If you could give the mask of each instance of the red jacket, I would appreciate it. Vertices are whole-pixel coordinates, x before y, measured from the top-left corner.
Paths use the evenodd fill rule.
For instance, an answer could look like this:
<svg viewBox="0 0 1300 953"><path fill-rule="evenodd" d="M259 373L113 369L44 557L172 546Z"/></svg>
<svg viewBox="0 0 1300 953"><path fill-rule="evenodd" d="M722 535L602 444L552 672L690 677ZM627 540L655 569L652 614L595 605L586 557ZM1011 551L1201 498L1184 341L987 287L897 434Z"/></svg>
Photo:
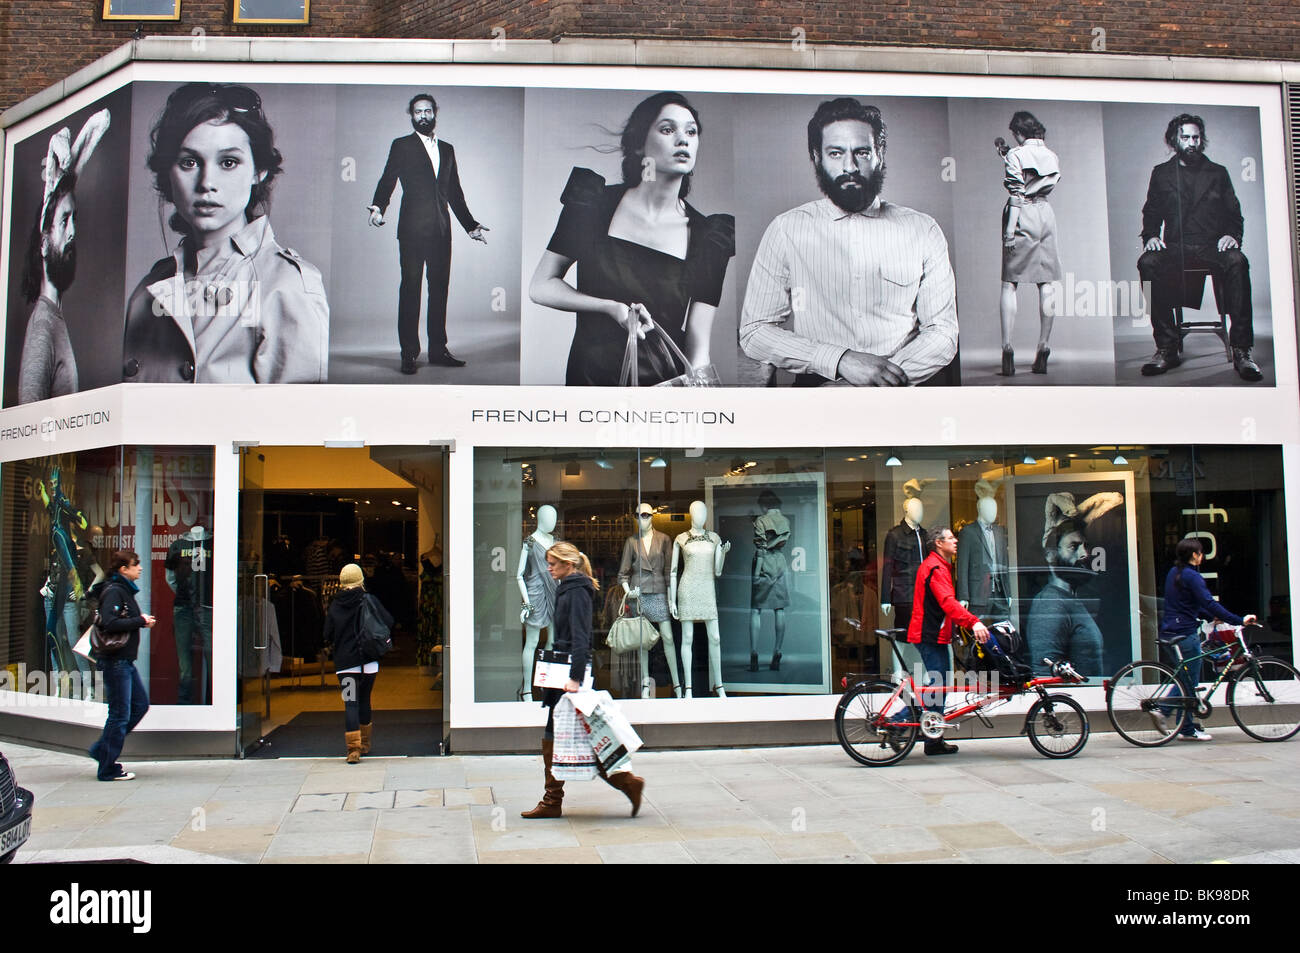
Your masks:
<svg viewBox="0 0 1300 953"><path fill-rule="evenodd" d="M951 566L941 554L932 550L919 567L915 581L913 611L908 632L908 642L913 643L927 642L947 645L951 642L953 622L968 627L977 623L979 618L961 606L955 596Z"/></svg>

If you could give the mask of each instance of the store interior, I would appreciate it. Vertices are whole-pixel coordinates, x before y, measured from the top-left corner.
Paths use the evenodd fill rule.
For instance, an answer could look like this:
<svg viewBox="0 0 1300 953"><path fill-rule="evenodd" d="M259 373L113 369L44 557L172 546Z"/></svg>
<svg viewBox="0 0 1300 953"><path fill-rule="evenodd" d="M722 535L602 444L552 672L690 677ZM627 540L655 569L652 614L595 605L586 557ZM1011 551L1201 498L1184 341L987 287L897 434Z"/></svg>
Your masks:
<svg viewBox="0 0 1300 953"><path fill-rule="evenodd" d="M323 621L338 587L339 570L352 561L363 567L367 588L393 616L393 648L384 658L372 693L372 706L386 730L376 733L375 754L406 755L438 753L442 738L443 684L443 450L427 447L248 447L241 510L242 575L265 575L266 598L274 618L266 671L243 679L240 704L257 712L258 739L244 739L249 757L321 756L336 753L342 743L342 704L330 648L322 642Z"/></svg>

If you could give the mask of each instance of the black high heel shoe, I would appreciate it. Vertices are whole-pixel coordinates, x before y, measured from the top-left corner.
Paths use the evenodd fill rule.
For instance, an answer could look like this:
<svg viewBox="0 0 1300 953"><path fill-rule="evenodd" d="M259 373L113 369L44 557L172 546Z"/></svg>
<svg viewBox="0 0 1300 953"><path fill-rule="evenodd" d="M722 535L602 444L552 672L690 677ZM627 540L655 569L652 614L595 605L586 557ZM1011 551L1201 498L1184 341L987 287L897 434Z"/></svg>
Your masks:
<svg viewBox="0 0 1300 953"><path fill-rule="evenodd" d="M783 654L777 651L773 656L769 666L769 669L773 671L780 671L780 661Z"/></svg>
<svg viewBox="0 0 1300 953"><path fill-rule="evenodd" d="M1015 372L1014 359L1014 350L1009 347L1002 349L1001 367L1000 376L1014 376Z"/></svg>
<svg viewBox="0 0 1300 953"><path fill-rule="evenodd" d="M758 658L757 653L751 652L749 664L749 672L758 672Z"/></svg>
<svg viewBox="0 0 1300 953"><path fill-rule="evenodd" d="M1038 374L1045 375L1047 371L1048 356L1050 355L1050 348L1044 347L1038 350L1032 366L1032 374Z"/></svg>

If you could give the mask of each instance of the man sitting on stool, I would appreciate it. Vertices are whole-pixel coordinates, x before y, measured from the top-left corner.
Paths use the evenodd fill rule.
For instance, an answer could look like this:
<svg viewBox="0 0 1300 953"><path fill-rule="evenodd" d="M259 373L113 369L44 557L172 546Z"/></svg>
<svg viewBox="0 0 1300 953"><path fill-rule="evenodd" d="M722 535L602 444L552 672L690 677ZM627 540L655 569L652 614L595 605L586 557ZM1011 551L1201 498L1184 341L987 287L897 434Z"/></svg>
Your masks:
<svg viewBox="0 0 1300 953"><path fill-rule="evenodd" d="M1142 240L1145 248L1137 264L1141 279L1151 290L1151 315L1157 354L1140 370L1144 376L1158 376L1180 364L1180 333L1174 321L1173 307L1181 305L1185 271L1203 269L1221 277L1222 300L1219 307L1232 317L1229 338L1235 370L1244 381L1260 381L1263 375L1252 357L1253 319L1248 260L1240 250L1243 233L1243 215L1227 170L1203 156L1206 141L1204 120L1197 116L1182 113L1169 122L1164 139L1175 155L1152 170L1143 216Z"/></svg>

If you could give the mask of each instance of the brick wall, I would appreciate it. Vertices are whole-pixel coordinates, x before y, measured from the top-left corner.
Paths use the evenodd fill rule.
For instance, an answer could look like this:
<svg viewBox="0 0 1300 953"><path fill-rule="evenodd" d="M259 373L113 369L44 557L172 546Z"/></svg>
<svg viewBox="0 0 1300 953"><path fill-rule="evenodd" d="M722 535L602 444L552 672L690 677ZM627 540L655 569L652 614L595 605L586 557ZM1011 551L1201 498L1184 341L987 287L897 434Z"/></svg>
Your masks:
<svg viewBox="0 0 1300 953"><path fill-rule="evenodd" d="M809 0L794 14L788 0L671 0L655 3L601 0L312 0L312 23L306 27L236 27L229 22L231 0L182 0L182 21L145 25L150 34L187 35L197 26L211 35L489 38L494 26L504 27L507 37L534 39L557 35L791 40L799 29L808 43L851 43L1087 52L1101 43L1111 53L1219 56L1276 59L1300 58L1300 34L1293 0L1057 0L1031 5L1019 0L982 0L962 3L940 0L879 0L869 5ZM16 103L129 40L135 24L101 22L102 0L5 0L0 7L0 110Z"/></svg>

